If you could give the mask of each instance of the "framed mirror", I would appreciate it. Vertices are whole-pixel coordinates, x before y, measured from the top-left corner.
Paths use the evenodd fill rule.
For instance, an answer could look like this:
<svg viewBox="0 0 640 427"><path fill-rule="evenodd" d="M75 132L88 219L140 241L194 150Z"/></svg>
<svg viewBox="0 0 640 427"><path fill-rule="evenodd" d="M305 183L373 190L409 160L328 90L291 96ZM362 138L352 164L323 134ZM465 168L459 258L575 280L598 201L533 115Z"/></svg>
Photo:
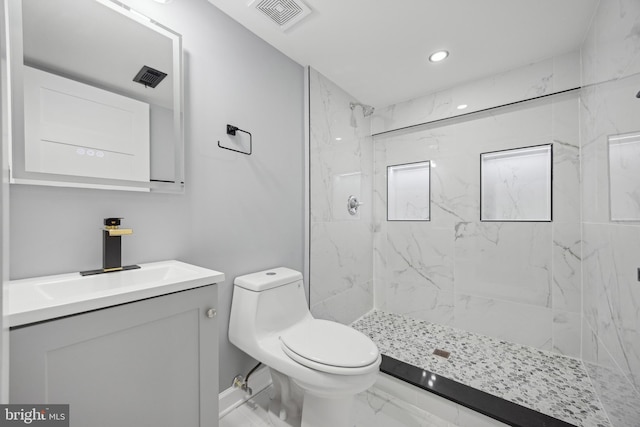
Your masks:
<svg viewBox="0 0 640 427"><path fill-rule="evenodd" d="M8 52L10 120L11 182L16 183L141 191L182 192L184 185L182 40L179 34L114 0L59 0L53 1L31 0L6 0L8 35Z"/></svg>
<svg viewBox="0 0 640 427"><path fill-rule="evenodd" d="M494 152L482 153L480 159L481 182L480 187L480 211L481 221L550 222L552 218L552 144L512 149Z"/></svg>
<svg viewBox="0 0 640 427"><path fill-rule="evenodd" d="M430 175L431 161L424 161L421 162L387 166L387 221L430 221Z"/></svg>

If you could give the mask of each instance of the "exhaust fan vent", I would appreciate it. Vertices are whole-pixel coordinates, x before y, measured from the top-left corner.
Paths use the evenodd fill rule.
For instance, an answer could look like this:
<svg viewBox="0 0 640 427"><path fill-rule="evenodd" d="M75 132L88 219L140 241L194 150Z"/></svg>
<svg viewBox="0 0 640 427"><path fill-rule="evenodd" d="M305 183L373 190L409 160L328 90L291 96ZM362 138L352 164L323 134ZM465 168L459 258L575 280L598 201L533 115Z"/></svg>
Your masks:
<svg viewBox="0 0 640 427"><path fill-rule="evenodd" d="M252 5L259 11L277 25L284 31L288 29L300 21L311 13L311 9L300 0L255 0L249 5Z"/></svg>
<svg viewBox="0 0 640 427"><path fill-rule="evenodd" d="M152 68L145 65L142 68L134 78L133 81L145 85L145 87L149 87L154 88L167 76L167 74L158 70Z"/></svg>

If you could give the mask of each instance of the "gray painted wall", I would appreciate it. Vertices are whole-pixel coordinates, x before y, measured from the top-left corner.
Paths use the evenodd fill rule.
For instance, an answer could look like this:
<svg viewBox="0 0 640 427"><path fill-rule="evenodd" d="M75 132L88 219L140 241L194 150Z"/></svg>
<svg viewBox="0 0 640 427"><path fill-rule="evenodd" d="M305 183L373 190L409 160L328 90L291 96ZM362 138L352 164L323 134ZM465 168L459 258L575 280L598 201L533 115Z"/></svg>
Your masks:
<svg viewBox="0 0 640 427"><path fill-rule="evenodd" d="M254 362L228 342L227 334L234 276L281 265L303 271L303 217L304 205L303 154L304 72L303 68L242 27L205 0L180 0L165 6L143 0L132 0L124 2L182 35L185 54L185 109L186 191L184 195L131 193L127 192L13 185L10 192L11 279L98 268L101 263L101 220L109 216L125 217L123 225L133 228L134 235L123 238L123 263L141 263L167 259L177 259L224 272L228 279L219 286L220 346L220 390L227 389L236 373L246 374ZM217 141L226 138L225 127L228 122L253 133L254 154L250 157L217 148Z"/></svg>

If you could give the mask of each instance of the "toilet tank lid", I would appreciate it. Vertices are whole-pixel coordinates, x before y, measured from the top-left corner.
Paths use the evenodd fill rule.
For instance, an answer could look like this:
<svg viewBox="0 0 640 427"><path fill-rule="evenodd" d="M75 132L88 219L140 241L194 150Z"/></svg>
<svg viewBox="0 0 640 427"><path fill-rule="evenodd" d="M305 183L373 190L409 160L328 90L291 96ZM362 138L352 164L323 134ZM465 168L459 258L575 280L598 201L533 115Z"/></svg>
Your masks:
<svg viewBox="0 0 640 427"><path fill-rule="evenodd" d="M302 280L302 275L300 272L284 267L279 267L271 269L236 277L233 284L245 289L258 292L270 289Z"/></svg>

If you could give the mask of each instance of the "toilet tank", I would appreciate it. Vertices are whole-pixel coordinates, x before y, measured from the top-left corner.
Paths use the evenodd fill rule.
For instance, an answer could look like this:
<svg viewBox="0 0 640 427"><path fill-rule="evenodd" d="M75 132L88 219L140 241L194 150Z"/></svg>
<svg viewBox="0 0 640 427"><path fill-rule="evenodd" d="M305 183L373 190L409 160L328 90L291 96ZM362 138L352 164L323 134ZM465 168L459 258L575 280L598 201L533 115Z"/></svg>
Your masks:
<svg viewBox="0 0 640 427"><path fill-rule="evenodd" d="M237 277L234 281L234 289L231 313L229 334L232 342L239 337L247 340L251 336L256 339L263 335L281 331L299 322L307 317L311 317L305 296L302 273L283 267L272 269Z"/></svg>

